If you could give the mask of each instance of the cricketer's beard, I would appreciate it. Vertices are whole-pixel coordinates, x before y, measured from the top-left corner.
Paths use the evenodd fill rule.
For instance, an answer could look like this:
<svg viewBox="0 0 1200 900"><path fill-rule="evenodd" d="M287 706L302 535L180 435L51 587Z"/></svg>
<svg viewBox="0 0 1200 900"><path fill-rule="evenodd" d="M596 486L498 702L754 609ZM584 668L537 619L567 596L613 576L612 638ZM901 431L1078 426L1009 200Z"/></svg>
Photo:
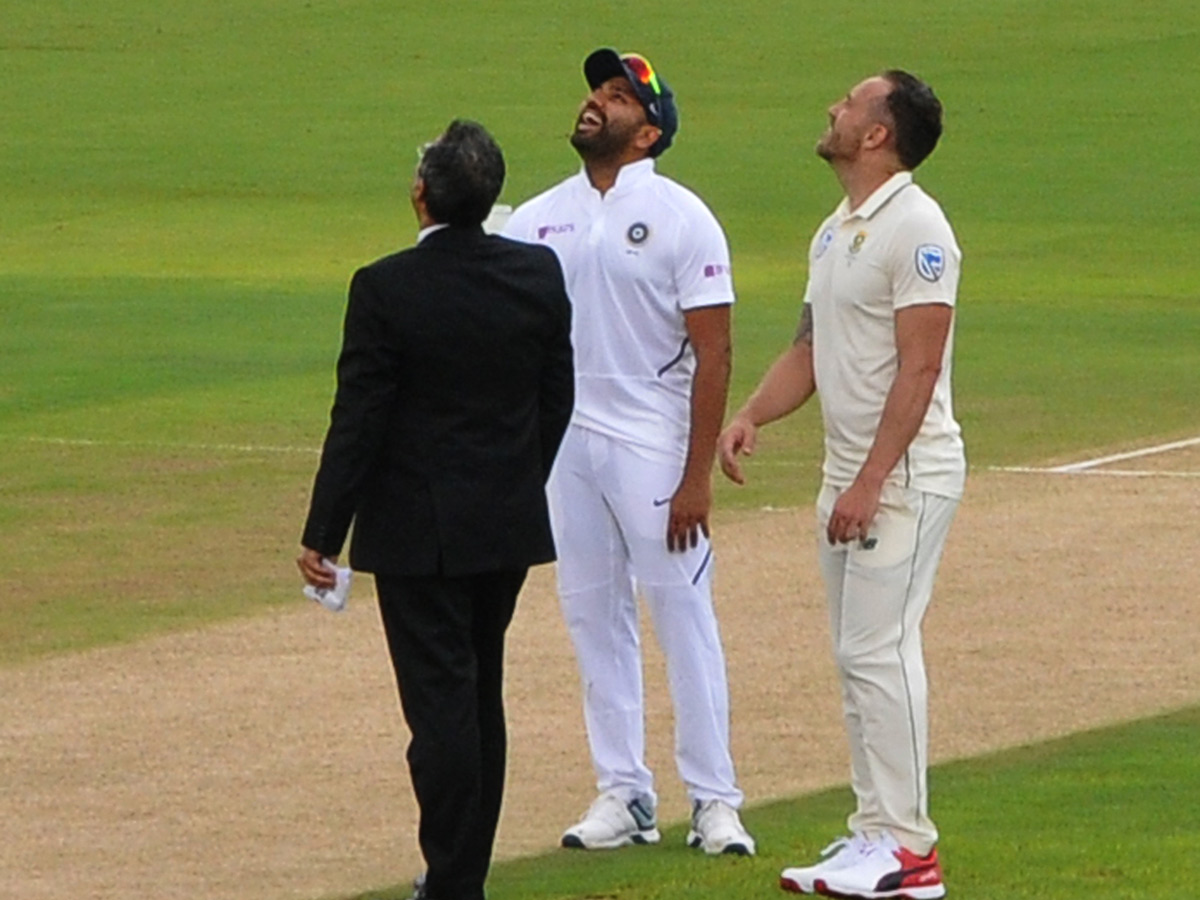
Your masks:
<svg viewBox="0 0 1200 900"><path fill-rule="evenodd" d="M619 158L636 135L640 126L632 125L626 129L615 128L607 118L601 116L602 122L599 128L589 134L580 131L578 127L582 114L569 138L570 142L584 161L601 161Z"/></svg>

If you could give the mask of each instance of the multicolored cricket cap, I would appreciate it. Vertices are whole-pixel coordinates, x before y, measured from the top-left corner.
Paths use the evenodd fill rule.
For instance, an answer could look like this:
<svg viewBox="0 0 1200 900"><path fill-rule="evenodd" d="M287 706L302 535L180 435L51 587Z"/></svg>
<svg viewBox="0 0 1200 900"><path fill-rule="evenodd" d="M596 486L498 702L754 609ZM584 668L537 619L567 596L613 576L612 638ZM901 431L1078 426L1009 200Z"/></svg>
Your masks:
<svg viewBox="0 0 1200 900"><path fill-rule="evenodd" d="M590 54L584 62L583 70L589 87L594 89L613 77L625 77L633 85L634 91L645 110L648 122L661 130L661 136L650 149L650 156L657 157L670 146L678 129L679 119L673 92L645 57L635 53L620 54L611 48L601 48Z"/></svg>

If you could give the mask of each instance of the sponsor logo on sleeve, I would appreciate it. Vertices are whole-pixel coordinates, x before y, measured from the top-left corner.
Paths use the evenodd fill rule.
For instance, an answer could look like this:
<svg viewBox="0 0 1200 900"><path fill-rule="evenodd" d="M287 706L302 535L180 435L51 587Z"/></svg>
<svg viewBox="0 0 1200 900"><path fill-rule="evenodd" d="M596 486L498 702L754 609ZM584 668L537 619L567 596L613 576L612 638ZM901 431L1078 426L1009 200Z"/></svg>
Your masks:
<svg viewBox="0 0 1200 900"><path fill-rule="evenodd" d="M726 264L706 264L704 267L704 278L712 278L731 275L731 267Z"/></svg>
<svg viewBox="0 0 1200 900"><path fill-rule="evenodd" d="M814 260L819 259L824 255L834 240L834 232L832 228L826 228L820 235L814 256Z"/></svg>
<svg viewBox="0 0 1200 900"><path fill-rule="evenodd" d="M563 223L565 224L545 225L537 227L537 234L538 240L544 240L547 235L555 235L573 233L575 228L573 223Z"/></svg>
<svg viewBox="0 0 1200 900"><path fill-rule="evenodd" d="M915 262L917 272L922 279L931 282L936 282L942 277L945 267L945 252L941 246L930 244L923 244L916 249Z"/></svg>

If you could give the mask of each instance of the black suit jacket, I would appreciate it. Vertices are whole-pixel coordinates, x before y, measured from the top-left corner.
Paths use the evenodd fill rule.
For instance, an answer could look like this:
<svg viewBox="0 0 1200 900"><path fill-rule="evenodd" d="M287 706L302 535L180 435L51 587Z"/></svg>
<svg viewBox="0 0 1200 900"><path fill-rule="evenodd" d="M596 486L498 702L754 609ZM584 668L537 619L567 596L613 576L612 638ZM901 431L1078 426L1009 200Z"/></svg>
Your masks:
<svg viewBox="0 0 1200 900"><path fill-rule="evenodd" d="M430 234L415 247L381 259L357 271L352 280L337 371L337 390L302 543L326 555L339 555L352 519L355 523L349 562L357 570L398 575L463 575L523 567L555 559L544 486L573 407L574 383L569 304L561 268L552 250L486 234L479 228L448 227Z"/></svg>

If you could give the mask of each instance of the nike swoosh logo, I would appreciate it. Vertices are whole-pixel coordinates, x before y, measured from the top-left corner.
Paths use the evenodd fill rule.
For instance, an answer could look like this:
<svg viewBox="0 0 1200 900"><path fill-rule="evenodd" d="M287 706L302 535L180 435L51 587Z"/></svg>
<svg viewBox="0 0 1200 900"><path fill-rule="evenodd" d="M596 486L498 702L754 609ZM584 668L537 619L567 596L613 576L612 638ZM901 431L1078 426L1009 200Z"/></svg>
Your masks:
<svg viewBox="0 0 1200 900"><path fill-rule="evenodd" d="M653 506L660 507L670 502L671 498L667 497L662 499L654 499L652 502Z"/></svg>

